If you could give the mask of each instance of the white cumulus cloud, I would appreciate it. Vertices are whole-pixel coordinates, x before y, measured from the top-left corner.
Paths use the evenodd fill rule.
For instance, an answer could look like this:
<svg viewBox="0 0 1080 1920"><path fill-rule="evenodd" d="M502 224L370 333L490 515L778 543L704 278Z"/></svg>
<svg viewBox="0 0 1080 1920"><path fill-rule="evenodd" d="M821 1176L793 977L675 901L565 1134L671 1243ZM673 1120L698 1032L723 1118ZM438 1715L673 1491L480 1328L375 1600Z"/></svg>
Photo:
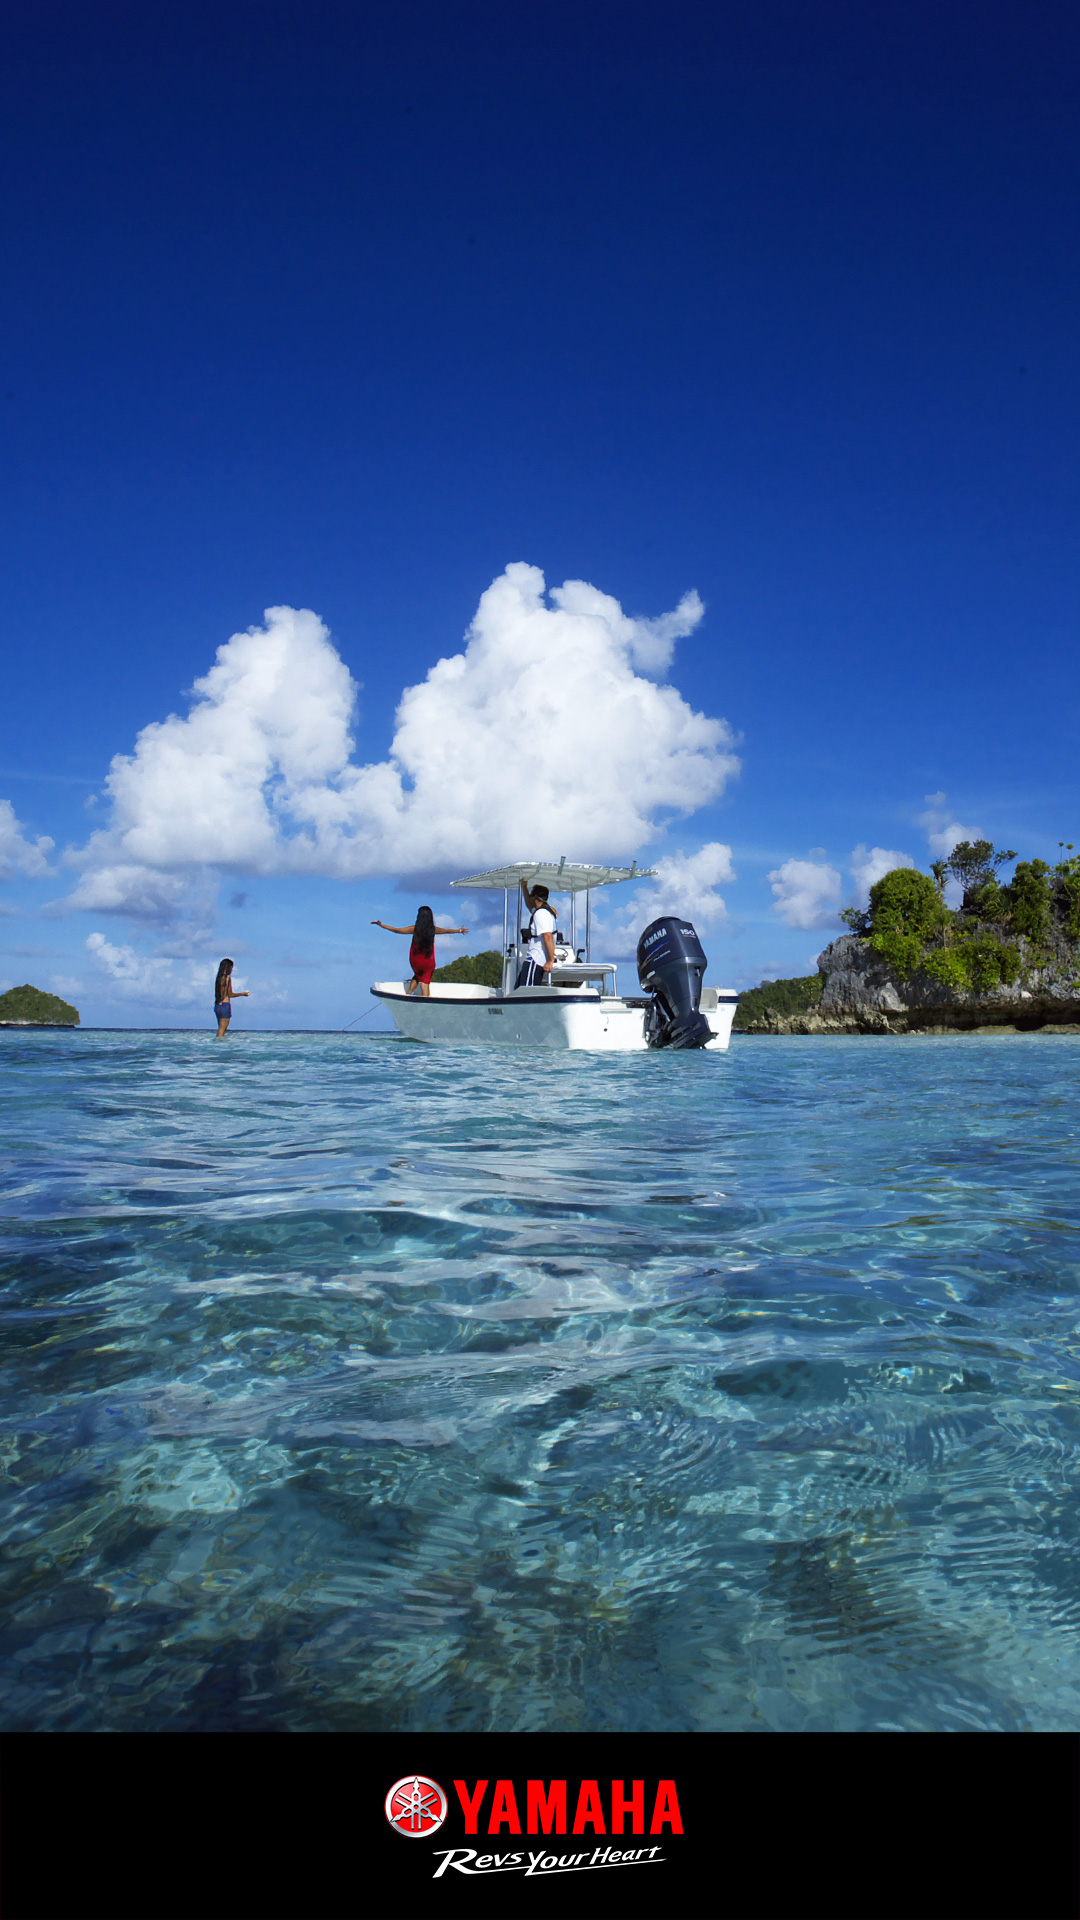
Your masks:
<svg viewBox="0 0 1080 1920"><path fill-rule="evenodd" d="M678 851L654 860L656 878L635 889L630 900L609 919L604 910L604 895L594 895L595 952L599 952L598 940L606 956L616 958L636 951L637 941L646 924L665 914L680 915L693 923L699 932L726 920L728 908L717 886L735 881L731 846L711 841L689 856ZM584 923L579 914L579 937Z"/></svg>
<svg viewBox="0 0 1080 1920"><path fill-rule="evenodd" d="M850 857L850 867L853 885L851 900L852 904L864 909L868 903L870 888L887 873L897 868L912 868L915 863L906 852L885 849L875 846L868 849L862 842L852 850Z"/></svg>
<svg viewBox="0 0 1080 1920"><path fill-rule="evenodd" d="M916 823L926 831L929 848L935 859L946 859L958 843L965 840L974 841L982 837L978 828L962 825L946 806L947 795L943 792L924 796L927 806L926 811L919 815Z"/></svg>
<svg viewBox="0 0 1080 1920"><path fill-rule="evenodd" d="M32 841L27 839L10 801L0 799L0 879L9 879L17 873L36 878L48 871L47 856L53 850L54 842L48 836L41 836Z"/></svg>
<svg viewBox="0 0 1080 1920"><path fill-rule="evenodd" d="M116 999L180 1010L211 1007L219 955L216 950L201 957L174 958L141 953L128 944L112 944L101 931L89 934L84 946L101 974L107 978ZM282 1005L289 998L272 977L252 982L246 1008L253 1011ZM237 971L233 977L238 993L248 987L248 980Z"/></svg>
<svg viewBox="0 0 1080 1920"><path fill-rule="evenodd" d="M676 638L693 631L704 609L693 592L659 620L633 619L611 597L578 580L549 593L538 568L515 562L484 592L462 651L441 659L402 696L388 758L365 766L354 761L350 726L357 688L321 620L309 610L268 608L264 627L232 636L195 687L191 711L144 727L131 754L115 757L107 780L112 818L69 860L83 871L68 905L165 919L179 914L199 876L222 870L257 874L314 873L344 878L391 872L406 874L530 857L536 846L591 858L633 852L655 836L667 815L687 814L717 797L739 766L728 722L695 712L675 689L650 678L667 668Z"/></svg>
<svg viewBox="0 0 1080 1920"><path fill-rule="evenodd" d="M807 930L831 925L837 917L841 891L841 875L837 869L824 862L790 859L767 875L775 897L773 910L788 927Z"/></svg>
<svg viewBox="0 0 1080 1920"><path fill-rule="evenodd" d="M634 911L640 922L642 909L649 919L667 913L683 916L699 926L712 925L726 918L727 911L724 899L716 890L718 886L735 881L731 846L712 841L690 856L679 852L659 858L653 863L658 877L638 893Z"/></svg>
<svg viewBox="0 0 1080 1920"><path fill-rule="evenodd" d="M187 1008L197 1003L206 1004L212 997L214 965L206 960L190 959L184 962L139 953L129 945L113 945L100 931L89 934L85 944L90 957L123 999Z"/></svg>

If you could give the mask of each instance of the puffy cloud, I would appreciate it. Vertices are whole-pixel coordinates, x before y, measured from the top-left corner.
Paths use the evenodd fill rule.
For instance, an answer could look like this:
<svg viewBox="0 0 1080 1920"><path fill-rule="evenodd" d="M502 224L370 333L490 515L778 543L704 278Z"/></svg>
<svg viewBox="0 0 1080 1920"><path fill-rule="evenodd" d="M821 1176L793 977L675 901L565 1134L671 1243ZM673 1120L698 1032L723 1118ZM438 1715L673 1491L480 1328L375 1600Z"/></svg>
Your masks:
<svg viewBox="0 0 1080 1920"><path fill-rule="evenodd" d="M195 683L192 709L143 728L132 754L115 757L108 779L112 818L71 860L83 874L67 904L161 919L178 915L199 872L315 873L345 878L384 872L415 873L528 857L534 848L579 850L586 858L632 852L654 837L665 814L686 814L717 797L739 765L729 724L693 711L674 688L647 677L666 668L676 639L694 629L704 610L695 593L658 620L630 619L613 598L578 580L546 593L541 572L516 562L485 591L461 652L439 660L421 683L403 693L388 759L365 766L354 762L349 727L357 689L320 619L308 610L268 608L265 626L235 635L219 649L215 666Z"/></svg>
<svg viewBox="0 0 1080 1920"><path fill-rule="evenodd" d="M917 824L925 829L931 854L936 858L946 859L958 843L963 840L974 841L981 837L979 828L962 825L945 805L947 797L944 791L924 796L928 809L917 817Z"/></svg>
<svg viewBox="0 0 1080 1920"><path fill-rule="evenodd" d="M74 859L85 871L68 905L159 920L176 917L186 909L202 919L209 907L208 867L222 866L262 872L305 871L302 842L291 847L282 831L297 811L303 820L307 795L346 766L351 745L347 724L357 689L315 614L281 608L268 610L266 627L235 636L219 649L215 666L194 684L195 704L186 719L173 715L140 731L133 754L115 756L107 781L113 817Z"/></svg>
<svg viewBox="0 0 1080 1920"><path fill-rule="evenodd" d="M680 851L654 860L656 878L636 893L631 911L638 927L665 913L678 914L701 926L714 924L727 918L725 901L716 890L718 885L733 882L736 878L731 856L731 846L711 841L689 857Z"/></svg>
<svg viewBox="0 0 1080 1920"><path fill-rule="evenodd" d="M663 673L671 665L676 641L692 632L704 615L704 604L695 590L685 594L675 610L652 620L625 616L618 602L583 582L566 582L562 588L552 590L550 597L565 614L604 619L624 645L633 664L648 675Z"/></svg>
<svg viewBox="0 0 1080 1920"><path fill-rule="evenodd" d="M85 940L86 949L100 972L106 976L119 999L185 1010L195 1006L209 1009L219 956L216 951L211 955L183 959L146 955L125 944L113 944L100 932L93 932ZM261 1006L278 1005L288 996L271 982L260 982L256 993ZM233 980L239 992L247 983L237 971Z"/></svg>
<svg viewBox="0 0 1080 1920"><path fill-rule="evenodd" d="M26 838L10 801L0 799L0 879L8 879L19 873L31 877L38 877L48 871L47 856L53 849L54 841L45 835L32 842Z"/></svg>
<svg viewBox="0 0 1080 1920"><path fill-rule="evenodd" d="M79 908L101 913L119 913L153 922L184 920L189 924L191 941L198 943L212 922L215 889L212 876L203 868L193 873L158 871L150 867L121 862L87 867L74 892L60 903L53 903L45 912L54 912L61 908Z"/></svg>
<svg viewBox="0 0 1080 1920"><path fill-rule="evenodd" d="M841 874L827 863L790 859L767 875L775 897L773 909L788 927L806 930L830 926L836 919L841 895Z"/></svg>
<svg viewBox="0 0 1080 1920"><path fill-rule="evenodd" d="M49 979L49 986L51 991L73 1002L85 992L85 983L81 977L59 973L53 973Z"/></svg>
<svg viewBox="0 0 1080 1920"><path fill-rule="evenodd" d="M677 914L693 922L699 932L728 918L725 901L715 888L736 879L729 845L711 842L689 856L679 851L653 861L657 877L634 891L631 899L609 920L603 911L604 895L594 898L594 923L605 954L615 958L634 953L641 931L650 921L666 913Z"/></svg>
<svg viewBox="0 0 1080 1920"><path fill-rule="evenodd" d="M876 846L869 849L862 842L851 851L850 866L853 884L852 904L862 907L867 905L871 886L888 872L896 868L912 868L915 864L911 856L901 851L884 849Z"/></svg>
<svg viewBox="0 0 1080 1920"><path fill-rule="evenodd" d="M199 1001L205 1004L212 995L213 964L205 960L190 959L179 966L175 960L141 954L128 945L113 945L101 932L93 932L86 939L86 950L100 970L117 990L119 998L187 1008Z"/></svg>

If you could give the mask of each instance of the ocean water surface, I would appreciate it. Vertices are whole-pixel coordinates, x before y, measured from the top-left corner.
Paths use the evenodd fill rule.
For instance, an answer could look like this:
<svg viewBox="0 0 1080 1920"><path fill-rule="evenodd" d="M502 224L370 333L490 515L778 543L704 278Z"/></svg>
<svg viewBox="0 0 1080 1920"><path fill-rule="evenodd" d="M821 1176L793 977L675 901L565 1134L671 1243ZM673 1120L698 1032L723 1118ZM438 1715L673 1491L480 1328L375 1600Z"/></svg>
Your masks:
<svg viewBox="0 0 1080 1920"><path fill-rule="evenodd" d="M524 1056L333 1035L0 1032L4 1182L0 1465L0 1726L44 1730L626 1730L1065 1729L1080 1724L1080 1040L1067 1036L735 1040L728 1055Z"/></svg>

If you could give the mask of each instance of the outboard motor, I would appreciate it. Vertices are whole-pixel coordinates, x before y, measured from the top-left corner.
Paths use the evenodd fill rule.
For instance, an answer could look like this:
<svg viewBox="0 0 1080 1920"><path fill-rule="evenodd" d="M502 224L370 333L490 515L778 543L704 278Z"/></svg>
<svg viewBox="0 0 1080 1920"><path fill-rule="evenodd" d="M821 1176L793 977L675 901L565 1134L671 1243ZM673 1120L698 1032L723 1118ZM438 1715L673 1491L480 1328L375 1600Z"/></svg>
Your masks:
<svg viewBox="0 0 1080 1920"><path fill-rule="evenodd" d="M695 1049L706 1046L714 1036L708 1021L698 1008L707 961L693 926L674 915L653 921L643 932L637 947L637 966L639 982L653 997L645 1019L645 1037L649 1048Z"/></svg>

